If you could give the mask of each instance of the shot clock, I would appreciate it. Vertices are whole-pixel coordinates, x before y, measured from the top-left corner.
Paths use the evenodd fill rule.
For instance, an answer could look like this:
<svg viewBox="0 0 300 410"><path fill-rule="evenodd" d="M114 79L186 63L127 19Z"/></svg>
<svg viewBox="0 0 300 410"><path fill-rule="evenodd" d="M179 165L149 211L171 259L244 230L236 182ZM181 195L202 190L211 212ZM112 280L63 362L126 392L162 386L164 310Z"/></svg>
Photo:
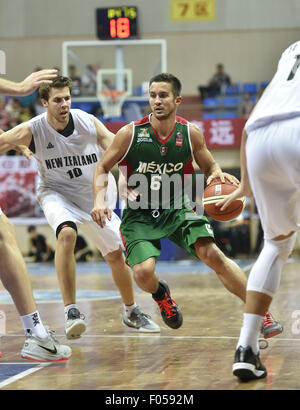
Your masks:
<svg viewBox="0 0 300 410"><path fill-rule="evenodd" d="M100 40L129 39L138 38L138 12L137 7L133 6L124 6L120 7L96 8L97 30L97 36Z"/></svg>

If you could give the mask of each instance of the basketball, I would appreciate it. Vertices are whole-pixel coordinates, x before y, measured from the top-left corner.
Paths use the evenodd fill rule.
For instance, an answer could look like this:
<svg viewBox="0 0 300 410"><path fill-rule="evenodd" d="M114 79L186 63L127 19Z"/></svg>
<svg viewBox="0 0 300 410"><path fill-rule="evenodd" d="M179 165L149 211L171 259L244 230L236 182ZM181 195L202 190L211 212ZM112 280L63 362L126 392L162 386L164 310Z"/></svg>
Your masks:
<svg viewBox="0 0 300 410"><path fill-rule="evenodd" d="M203 196L203 203L205 211L210 217L217 221L230 221L236 219L240 215L243 210L245 203L245 198L234 200L223 212L218 206L217 208L215 204L237 189L237 187L229 182L222 183L220 179L215 179L205 188Z"/></svg>

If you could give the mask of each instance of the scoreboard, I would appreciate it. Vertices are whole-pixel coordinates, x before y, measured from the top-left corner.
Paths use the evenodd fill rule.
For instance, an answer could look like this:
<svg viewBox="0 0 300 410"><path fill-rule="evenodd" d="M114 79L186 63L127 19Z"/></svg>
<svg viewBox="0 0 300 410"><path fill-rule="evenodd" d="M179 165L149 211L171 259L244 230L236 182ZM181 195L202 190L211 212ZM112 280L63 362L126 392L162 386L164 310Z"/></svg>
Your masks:
<svg viewBox="0 0 300 410"><path fill-rule="evenodd" d="M97 36L100 40L129 39L138 39L138 12L137 7L133 6L123 6L119 7L96 8L97 32Z"/></svg>

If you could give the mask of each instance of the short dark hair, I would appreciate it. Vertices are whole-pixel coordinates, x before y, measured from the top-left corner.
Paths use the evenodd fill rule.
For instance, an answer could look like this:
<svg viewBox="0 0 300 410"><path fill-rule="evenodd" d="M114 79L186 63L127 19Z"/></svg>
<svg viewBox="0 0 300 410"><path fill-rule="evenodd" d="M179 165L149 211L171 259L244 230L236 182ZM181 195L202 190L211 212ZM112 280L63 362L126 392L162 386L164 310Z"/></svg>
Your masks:
<svg viewBox="0 0 300 410"><path fill-rule="evenodd" d="M51 84L45 84L39 87L39 95L41 99L44 99L48 101L51 87L52 88L63 88L68 87L71 93L73 85L72 81L69 77L58 76L54 79L53 79Z"/></svg>
<svg viewBox="0 0 300 410"><path fill-rule="evenodd" d="M36 231L36 226L32 225L30 225L29 227L28 225L27 231L28 233Z"/></svg>
<svg viewBox="0 0 300 410"><path fill-rule="evenodd" d="M172 91L175 98L179 96L181 92L182 87L181 83L179 79L173 75L169 73L161 73L157 75L156 75L150 79L149 86L154 82L166 82L171 84L172 86Z"/></svg>

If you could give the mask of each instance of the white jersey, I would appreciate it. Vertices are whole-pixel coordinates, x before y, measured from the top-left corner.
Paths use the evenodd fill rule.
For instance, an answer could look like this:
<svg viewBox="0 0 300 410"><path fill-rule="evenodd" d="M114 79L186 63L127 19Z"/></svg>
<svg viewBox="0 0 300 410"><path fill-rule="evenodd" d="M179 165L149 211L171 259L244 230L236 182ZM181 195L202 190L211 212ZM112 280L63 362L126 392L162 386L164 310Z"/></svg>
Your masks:
<svg viewBox="0 0 300 410"><path fill-rule="evenodd" d="M270 124L271 122L284 120L300 116L300 41L298 41L284 51L279 61L277 71L270 83L255 107L245 126L246 131L249 132L257 128Z"/></svg>
<svg viewBox="0 0 300 410"><path fill-rule="evenodd" d="M97 135L95 126L93 116L79 109L71 109L70 112L74 122L74 131L70 136L66 137L57 132L48 122L46 112L30 120L29 123L34 140L35 146L35 151L34 156L37 162L39 179L37 192L38 198L49 190L57 192L73 203L79 208L89 213L92 209L94 205L92 184L95 167L104 154L104 151L97 142ZM109 174L107 194L107 202L110 209L115 207L117 192L116 183L112 174Z"/></svg>

